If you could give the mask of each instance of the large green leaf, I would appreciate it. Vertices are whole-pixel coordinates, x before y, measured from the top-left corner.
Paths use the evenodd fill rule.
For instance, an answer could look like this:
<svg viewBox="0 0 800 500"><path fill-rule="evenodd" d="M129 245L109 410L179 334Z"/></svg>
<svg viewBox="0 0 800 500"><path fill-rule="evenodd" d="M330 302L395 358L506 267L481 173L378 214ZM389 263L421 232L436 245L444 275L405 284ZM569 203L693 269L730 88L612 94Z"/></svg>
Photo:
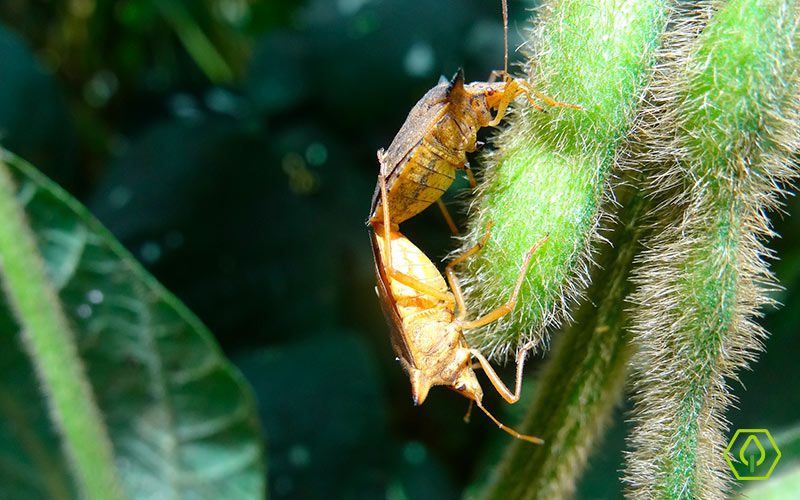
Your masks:
<svg viewBox="0 0 800 500"><path fill-rule="evenodd" d="M113 447L116 468L127 498L261 498L265 489L259 426L251 392L237 371L227 363L209 333L199 320L147 273L80 204L22 160L0 151L0 160L10 168L17 184L17 201L24 208L49 277L74 332L79 353ZM0 294L0 429L0 498L74 498L78 488L60 448L60 442L26 351L21 346L18 326L5 298Z"/></svg>

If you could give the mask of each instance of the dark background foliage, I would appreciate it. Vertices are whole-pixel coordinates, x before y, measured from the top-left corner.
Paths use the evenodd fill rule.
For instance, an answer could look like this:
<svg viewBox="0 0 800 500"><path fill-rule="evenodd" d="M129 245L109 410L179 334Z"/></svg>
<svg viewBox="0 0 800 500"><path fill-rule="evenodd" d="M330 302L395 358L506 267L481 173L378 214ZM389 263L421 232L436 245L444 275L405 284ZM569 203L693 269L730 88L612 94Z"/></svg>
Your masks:
<svg viewBox="0 0 800 500"><path fill-rule="evenodd" d="M388 145L413 103L440 78L463 66L469 79L482 79L502 64L502 29L499 1L469 0L326 0L288 1L77 0L68 2L6 0L0 3L0 144L32 162L74 194L172 291L200 316L255 389L268 442L269 490L274 498L370 497L381 498L449 498L483 478L507 438L477 414L469 426L461 421L467 402L446 390L436 390L422 408L412 407L407 380L394 360L377 300L365 220L377 173L375 150ZM742 375L741 409L731 415L734 426L781 428L795 420L800 397L786 389L800 386L800 372L796 368L800 267L800 218L776 218L782 238L774 243L782 260L774 267L786 290L779 295L786 307L763 320L773 335L754 372ZM616 497L624 428L623 407L601 450L597 450L581 489L590 497ZM447 227L433 209L404 225L404 231L433 257L441 258L452 248ZM518 46L527 11L512 1L511 46ZM523 408L503 409L496 398L487 403L513 423ZM536 364L528 387L534 391ZM788 211L799 211L793 199Z"/></svg>

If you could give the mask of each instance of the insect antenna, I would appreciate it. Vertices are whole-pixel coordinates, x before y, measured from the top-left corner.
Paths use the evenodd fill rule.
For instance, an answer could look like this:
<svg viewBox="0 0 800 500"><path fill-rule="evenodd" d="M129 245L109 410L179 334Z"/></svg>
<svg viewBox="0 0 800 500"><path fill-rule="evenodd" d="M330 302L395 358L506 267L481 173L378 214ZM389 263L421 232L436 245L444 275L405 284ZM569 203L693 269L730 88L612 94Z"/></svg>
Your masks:
<svg viewBox="0 0 800 500"><path fill-rule="evenodd" d="M508 75L508 17L507 0L502 0L502 14L503 18L504 38L504 75Z"/></svg>
<svg viewBox="0 0 800 500"><path fill-rule="evenodd" d="M471 398L469 401L469 405L466 413L463 419L465 423L469 423L471 418L472 409L473 409L474 402Z"/></svg>
<svg viewBox="0 0 800 500"><path fill-rule="evenodd" d="M476 405L501 429L505 432L516 438L535 444L543 444L544 442L542 439L534 436L522 434L515 430L509 427L502 423L498 420L480 403L476 401Z"/></svg>

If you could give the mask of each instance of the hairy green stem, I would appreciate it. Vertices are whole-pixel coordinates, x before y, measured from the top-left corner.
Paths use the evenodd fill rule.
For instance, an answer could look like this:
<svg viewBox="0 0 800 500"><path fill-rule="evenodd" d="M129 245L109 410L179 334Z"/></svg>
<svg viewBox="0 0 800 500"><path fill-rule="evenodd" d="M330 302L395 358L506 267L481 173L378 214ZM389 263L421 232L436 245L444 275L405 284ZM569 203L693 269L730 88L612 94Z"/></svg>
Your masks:
<svg viewBox="0 0 800 500"><path fill-rule="evenodd" d="M535 242L549 238L536 255L522 290L520 302L515 310L502 321L468 334L470 343L495 357L504 357L525 342L537 346L543 340L547 326L558 322L568 305L586 286L590 264L590 245L601 217L601 206L608 191L607 182L614 163L614 150L630 126L634 111L645 82L659 36L664 28L668 4L667 0L556 0L543 11L541 21L530 42L531 79L533 87L559 100L581 105L584 109L550 108L544 114L527 107L513 116L507 129L495 140L497 147L481 184L466 246L482 235L490 221L493 225L491 241L477 257L468 262L463 284L470 303L486 312L505 301L516 279L522 257Z"/></svg>
<svg viewBox="0 0 800 500"><path fill-rule="evenodd" d="M641 236L644 231L641 220L649 205L647 201L629 192L615 232L611 237L613 245L605 248L598 261L588 293L589 298L578 311L574 323L561 334L538 385L538 392L523 424L521 431L542 436L545 444L536 448L518 441L510 444L483 497L494 499L534 499L567 498L573 495L576 483L584 469L590 450L606 427L615 404L621 396L628 361L631 354L626 333L627 321L624 302L630 290L629 275Z"/></svg>
<svg viewBox="0 0 800 500"><path fill-rule="evenodd" d="M9 171L0 157L0 266L0 274L9 306L12 310L20 327L23 343L35 368L53 420L63 439L63 445L74 475L84 498L109 499L122 498L122 491L114 462L111 444L78 353L74 337L60 304L57 294L47 276L44 265L23 209L16 203L16 188Z"/></svg>
<svg viewBox="0 0 800 500"><path fill-rule="evenodd" d="M771 302L767 294L773 282L764 259L770 254L761 241L772 234L765 213L776 205L781 185L795 176L793 155L798 146L798 88L800 69L797 6L792 2L777 0L733 0L722 7L692 44L688 56L669 67L675 71L661 82L655 92L665 96L651 114L660 116L648 130L653 150L648 155L662 160L660 167L642 166L653 177L648 189L661 205L656 218L657 235L652 238L635 275L640 287L633 297L637 304L633 332L638 352L635 358L635 427L629 441L631 446L625 478L631 498L718 498L731 486L723 454L726 442L724 413L732 398L725 382L754 358L765 332L754 322L762 306Z"/></svg>

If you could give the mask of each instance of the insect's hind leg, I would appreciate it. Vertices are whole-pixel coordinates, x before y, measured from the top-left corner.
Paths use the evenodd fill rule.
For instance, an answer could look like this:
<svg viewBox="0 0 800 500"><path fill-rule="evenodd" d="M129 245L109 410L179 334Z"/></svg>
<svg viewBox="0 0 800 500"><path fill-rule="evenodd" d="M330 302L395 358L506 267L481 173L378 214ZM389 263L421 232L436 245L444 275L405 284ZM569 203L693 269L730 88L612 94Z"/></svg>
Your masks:
<svg viewBox="0 0 800 500"><path fill-rule="evenodd" d="M448 294L430 286L407 274L396 270L393 266L392 254L391 224L385 175L381 172L379 175L379 184L381 196L383 219L384 248L383 252L384 266L387 276L417 291L434 297L443 301L449 301L450 298ZM381 159L380 153L378 158Z"/></svg>
<svg viewBox="0 0 800 500"><path fill-rule="evenodd" d="M392 262L391 239L391 230L390 213L388 203L388 199L386 183L386 178L382 171L378 175L379 188L380 188L383 217L384 249L384 259L386 270L393 269ZM381 168L382 170L383 150L378 152L378 158L381 163Z"/></svg>

